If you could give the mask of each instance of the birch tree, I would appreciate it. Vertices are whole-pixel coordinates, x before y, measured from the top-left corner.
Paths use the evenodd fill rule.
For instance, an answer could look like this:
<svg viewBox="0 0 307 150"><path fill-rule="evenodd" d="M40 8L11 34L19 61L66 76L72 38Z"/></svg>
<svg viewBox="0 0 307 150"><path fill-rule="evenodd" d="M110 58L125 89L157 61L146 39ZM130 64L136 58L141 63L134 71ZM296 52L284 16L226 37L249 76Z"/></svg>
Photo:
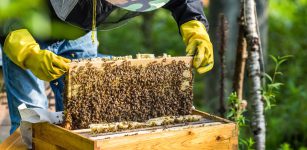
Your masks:
<svg viewBox="0 0 307 150"><path fill-rule="evenodd" d="M252 128L254 136L255 144L255 148L258 150L265 150L265 125L264 108L264 104L262 100L261 85L261 69L260 60L261 56L260 55L261 47L259 35L258 31L259 31L257 23L257 19L255 1L253 0L245 0L244 7L244 13L246 25L246 31L247 47L249 55L248 60L248 71L250 82L250 90L252 106L253 110L252 119Z"/></svg>

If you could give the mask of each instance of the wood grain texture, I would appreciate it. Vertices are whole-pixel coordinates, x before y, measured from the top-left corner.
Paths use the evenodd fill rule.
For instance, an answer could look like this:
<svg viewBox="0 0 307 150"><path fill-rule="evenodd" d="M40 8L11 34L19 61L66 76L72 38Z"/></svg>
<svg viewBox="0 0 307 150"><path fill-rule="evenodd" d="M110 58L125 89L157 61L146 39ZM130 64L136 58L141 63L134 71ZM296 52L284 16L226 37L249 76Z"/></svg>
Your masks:
<svg viewBox="0 0 307 150"><path fill-rule="evenodd" d="M227 123L232 123L232 122L228 120L214 115L204 112L194 109L193 112L194 115L199 115L203 116L203 117L211 120L214 121L222 122Z"/></svg>
<svg viewBox="0 0 307 150"><path fill-rule="evenodd" d="M46 141L40 140L41 139L34 138L33 141L34 144L35 142L35 146L33 146L33 150L65 150L65 148L60 147L56 145L51 144Z"/></svg>
<svg viewBox="0 0 307 150"><path fill-rule="evenodd" d="M184 130L176 131L169 131L160 133L156 133L150 134L150 136L146 135L142 135L123 137L113 138L112 140L108 140L96 141L95 144L96 144L95 149L99 150L106 149L128 150L133 149L151 150L154 149L174 149L178 150L183 149L181 150L188 149L202 149L209 150L213 149L224 150L228 150L237 149L237 135L235 125L231 123L231 124L194 128Z"/></svg>
<svg viewBox="0 0 307 150"><path fill-rule="evenodd" d="M92 140L81 136L77 133L88 131L86 130L78 130L74 133L70 131L52 124L44 123L34 124L33 129L33 149L40 150L61 150L65 149L72 150L90 150L113 149L160 149L173 149L177 150L184 149L226 150L234 150L238 149L238 132L235 124L227 120L199 111L194 111L194 114L201 114L204 116L209 116L217 121L220 121L221 124L215 124L210 126L206 126L173 131L168 131L156 133L152 133L129 136L123 136L115 138L100 140ZM27 146L23 144L19 129L14 133L0 145L0 150L26 150Z"/></svg>
<svg viewBox="0 0 307 150"><path fill-rule="evenodd" d="M188 65L192 65L192 61L193 57L185 56L180 56L182 57L177 57L159 58L151 58L137 59L119 60L115 60L117 61L112 60L104 61L98 61L92 66L100 67L102 62L103 63L113 62L117 65L121 64L122 62L127 61L131 62L131 65L140 65L145 66L154 61L159 62L165 61L166 64L168 64L172 62L173 60L178 61L183 61ZM87 62L71 62L70 64L70 68L73 68L75 66L85 66Z"/></svg>
<svg viewBox="0 0 307 150"><path fill-rule="evenodd" d="M71 150L89 150L94 149L94 141L90 140L79 135L71 132L65 129L55 125L47 123L40 123L36 124L33 124L33 145L34 149L36 147L36 143L41 143L39 142L43 141L52 145L56 145L63 148ZM40 144L37 146L48 146L48 144L44 145Z"/></svg>
<svg viewBox="0 0 307 150"><path fill-rule="evenodd" d="M0 144L0 150L27 150L27 145L22 142L21 133L20 135L20 131L19 127L16 131Z"/></svg>
<svg viewBox="0 0 307 150"><path fill-rule="evenodd" d="M82 136L81 132L89 132L89 130L81 130L71 131L55 125L46 123L40 123L33 126L34 133L33 147L53 150L65 149L84 150L94 150L117 149L121 150L138 149L162 149L176 149L183 150L188 149L223 150L233 150L238 148L238 133L236 125L232 122L200 111L195 110L193 114L201 115L208 119L212 119L219 122L211 122L200 126L176 128L165 129L158 132L149 132L129 135L123 134L104 139L100 139L93 135L93 137L88 137Z"/></svg>

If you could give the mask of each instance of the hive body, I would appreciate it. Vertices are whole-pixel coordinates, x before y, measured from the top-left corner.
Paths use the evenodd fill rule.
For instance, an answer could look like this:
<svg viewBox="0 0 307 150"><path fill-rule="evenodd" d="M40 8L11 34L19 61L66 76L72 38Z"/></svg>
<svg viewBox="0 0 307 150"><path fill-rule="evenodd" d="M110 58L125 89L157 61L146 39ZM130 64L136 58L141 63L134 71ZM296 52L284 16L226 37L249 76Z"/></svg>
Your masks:
<svg viewBox="0 0 307 150"><path fill-rule="evenodd" d="M191 66L192 57L171 57L169 58L131 59L125 60L106 60L100 59L84 60L71 63L69 72L66 76L66 80L64 104L64 110L65 116L64 123L64 127L70 129L76 129L89 128L89 125L95 123L129 121L135 121L142 122L155 117L187 115L192 113L192 97L193 99L192 84L193 78Z"/></svg>

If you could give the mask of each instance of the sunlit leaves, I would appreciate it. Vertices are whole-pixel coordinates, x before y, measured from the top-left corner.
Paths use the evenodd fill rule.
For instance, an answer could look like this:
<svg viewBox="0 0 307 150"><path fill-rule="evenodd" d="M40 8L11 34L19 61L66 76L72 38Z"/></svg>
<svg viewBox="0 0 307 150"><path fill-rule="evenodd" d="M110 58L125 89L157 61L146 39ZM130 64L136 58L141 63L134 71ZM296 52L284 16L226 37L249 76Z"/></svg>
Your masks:
<svg viewBox="0 0 307 150"><path fill-rule="evenodd" d="M242 139L239 140L240 149L249 150L254 150L253 145L254 147L255 141L251 138L246 139L248 140Z"/></svg>
<svg viewBox="0 0 307 150"><path fill-rule="evenodd" d="M280 87L285 84L278 82L276 82L276 77L279 76L283 75L283 73L279 71L280 65L287 61L290 58L294 56L288 55L284 56L280 57L280 56L277 57L270 55L270 57L273 61L275 65L275 68L272 76L266 73L264 74L265 76L269 81L270 82L266 84L268 85L264 85L263 90L263 98L265 102L265 110L268 110L275 106L276 100L276 95L279 94L280 88Z"/></svg>

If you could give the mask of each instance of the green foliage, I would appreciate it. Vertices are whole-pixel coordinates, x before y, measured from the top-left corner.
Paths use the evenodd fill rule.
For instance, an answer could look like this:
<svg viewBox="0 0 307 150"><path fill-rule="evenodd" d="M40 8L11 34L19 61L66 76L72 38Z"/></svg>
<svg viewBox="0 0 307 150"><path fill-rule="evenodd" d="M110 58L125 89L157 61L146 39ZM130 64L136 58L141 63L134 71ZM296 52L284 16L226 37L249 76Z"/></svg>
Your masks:
<svg viewBox="0 0 307 150"><path fill-rule="evenodd" d="M229 97L228 98L228 103L229 109L227 114L227 118L228 118L234 121L241 127L241 126L245 126L245 117L241 114L246 110L242 109L241 104L241 100L239 99L238 98L236 93L231 93Z"/></svg>
<svg viewBox="0 0 307 150"><path fill-rule="evenodd" d="M52 18L49 8L47 4L48 0L31 0L29 3L29 0L0 0L0 35L7 35L10 31L21 28L27 28L30 32L32 34L37 38L42 40L57 39L73 39L79 37L85 32L78 28L68 24L61 21L57 18Z"/></svg>
<svg viewBox="0 0 307 150"><path fill-rule="evenodd" d="M290 144L286 143L282 143L284 144L281 144L279 150L293 150L293 149ZM298 148L298 150L307 150L307 148L305 147L302 147Z"/></svg>
<svg viewBox="0 0 307 150"><path fill-rule="evenodd" d="M283 73L279 71L280 65L287 61L288 57L289 58L293 56L288 55L280 57L281 56L275 57L272 55L270 55L271 59L274 61L275 65L274 72L273 70L273 74L271 77L269 74L265 73L266 78L269 80L269 84L268 82L263 88L263 97L265 101L265 110L267 110L271 109L271 107L275 105L276 99L276 95L279 94L280 87L284 84L276 81L276 77L278 76L282 76L283 74Z"/></svg>
<svg viewBox="0 0 307 150"><path fill-rule="evenodd" d="M284 143L283 145L282 143L279 149L280 150L293 150L289 144L288 143Z"/></svg>
<svg viewBox="0 0 307 150"><path fill-rule="evenodd" d="M279 100L274 103L279 106L266 112L267 132L267 149L278 149L282 143L288 143L294 149L307 146L307 124L306 126L307 118L307 77L306 79L307 70L306 66L307 62L307 53L305 52L307 49L307 37L306 39L307 32L306 28L307 24L307 0L269 0L269 42L268 53L275 56L281 56L289 54L293 55L293 60L282 63L284 64L278 69L285 74L282 76L278 75L279 81L283 81L284 84L276 98ZM268 69L267 71L271 74L275 71L275 63L269 63Z"/></svg>
<svg viewBox="0 0 307 150"><path fill-rule="evenodd" d="M243 130L244 131L245 131L244 128L248 128L248 126L246 126L246 119L244 115L243 116L243 112L245 112L245 108L243 107L242 106L242 100L241 100L238 98L236 93L231 93L229 97L228 98L228 105L229 109L227 114L227 118L231 120L235 121L239 128L239 149L246 150L253 150L254 141L252 137L247 138L245 135L241 134ZM250 136L249 134L248 136Z"/></svg>
<svg viewBox="0 0 307 150"><path fill-rule="evenodd" d="M99 32L100 46L100 53L116 55L124 55L142 53L153 53L157 55L162 55L163 53L167 53L176 56L181 55L185 55L185 47L180 35L179 36L179 31L176 23L169 12L165 10L159 10L155 12L151 27L152 31L152 39L153 45L152 49L148 49L148 47L145 47L143 43L149 37L143 37L141 26L143 22L143 17L138 17L134 19L129 22L124 26L111 30L103 31Z"/></svg>
<svg viewBox="0 0 307 150"><path fill-rule="evenodd" d="M246 140L242 138L241 139L240 137L239 142L240 147L239 148L243 150L254 150L254 148L253 147L255 143L253 139L251 138L249 138Z"/></svg>
<svg viewBox="0 0 307 150"><path fill-rule="evenodd" d="M252 136L251 134L247 133L246 133L242 135L242 131L247 131L248 133L248 130L243 130L244 127L246 127L245 117L243 114L245 111L245 107L242 106L242 102L244 101L239 99L236 93L231 93L229 97L228 98L228 102L229 110L227 114L227 118L233 120L238 124L239 128L239 149L250 150L254 149L253 148L254 143L253 138L247 136ZM283 88L280 88L283 83L277 81L277 76L281 76L284 74L279 70L282 64L288 60L288 58L293 57L289 55L288 55L280 57L280 56L276 57L271 55L272 56L270 56L274 63L274 70L271 77L269 74L265 74L266 78L270 81L266 83L262 89L262 94L265 101L266 106L266 110L272 109L270 108L275 105L276 101L276 96L280 95L279 91ZM288 145L281 145L284 147L283 150Z"/></svg>

